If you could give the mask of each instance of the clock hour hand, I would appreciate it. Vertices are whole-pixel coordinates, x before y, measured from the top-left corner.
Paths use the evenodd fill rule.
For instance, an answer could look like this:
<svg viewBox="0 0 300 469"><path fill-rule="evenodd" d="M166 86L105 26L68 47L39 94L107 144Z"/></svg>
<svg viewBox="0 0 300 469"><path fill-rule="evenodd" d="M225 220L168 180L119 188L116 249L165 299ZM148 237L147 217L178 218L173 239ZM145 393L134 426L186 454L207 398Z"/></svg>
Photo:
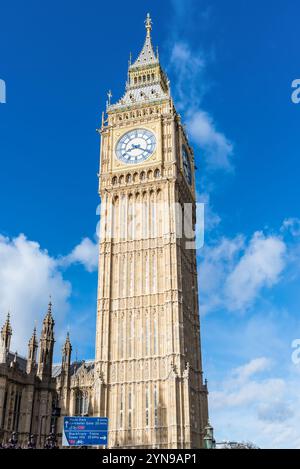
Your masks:
<svg viewBox="0 0 300 469"><path fill-rule="evenodd" d="M131 151L135 149L139 149L140 147L140 145L132 145L132 147L127 150L127 152Z"/></svg>

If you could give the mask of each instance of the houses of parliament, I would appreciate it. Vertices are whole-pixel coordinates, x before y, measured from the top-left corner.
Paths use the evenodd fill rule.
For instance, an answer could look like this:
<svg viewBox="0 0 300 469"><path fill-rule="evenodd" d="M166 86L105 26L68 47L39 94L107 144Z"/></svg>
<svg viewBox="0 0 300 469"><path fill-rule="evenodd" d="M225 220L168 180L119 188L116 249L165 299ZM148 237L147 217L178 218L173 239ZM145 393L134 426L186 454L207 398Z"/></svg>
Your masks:
<svg viewBox="0 0 300 469"><path fill-rule="evenodd" d="M203 448L204 428L208 423L207 385L203 378L201 353L197 271L195 247L183 226L187 218L193 232L196 221L194 155L183 124L172 99L169 81L161 66L158 54L153 48L151 36L152 26L151 18L148 14L145 23L146 35L143 47L135 61L130 60L125 92L120 100L113 103L110 94L99 132L101 136L99 182L99 192L101 200L101 230L99 238L99 265L95 357L93 361L72 361L71 338L67 335L62 351L61 364L53 364L55 337L55 310L50 302L44 318L39 340L35 328L29 341L27 359L12 353L10 346L12 331L9 315L1 330L0 351L0 441L6 442L13 431L18 432L20 445L28 439L30 434L36 435L38 447L42 447L51 428L55 428L60 446L63 417L77 415L109 417L108 448ZM185 217L185 207L191 207L190 216Z"/></svg>

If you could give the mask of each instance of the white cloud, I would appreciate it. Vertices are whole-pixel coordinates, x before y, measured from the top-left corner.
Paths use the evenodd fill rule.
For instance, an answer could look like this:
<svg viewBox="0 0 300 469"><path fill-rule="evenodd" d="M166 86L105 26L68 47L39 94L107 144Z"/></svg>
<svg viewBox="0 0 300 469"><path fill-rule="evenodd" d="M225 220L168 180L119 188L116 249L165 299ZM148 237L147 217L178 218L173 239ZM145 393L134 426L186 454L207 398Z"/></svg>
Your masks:
<svg viewBox="0 0 300 469"><path fill-rule="evenodd" d="M279 277L285 266L285 260L286 246L281 238L274 236L267 237L261 232L256 232L253 236L238 263L226 279L225 292L228 302L228 306L233 310L241 310L250 306L263 287L270 287L278 282Z"/></svg>
<svg viewBox="0 0 300 469"><path fill-rule="evenodd" d="M170 64L172 69L176 74L176 80L175 89L177 105L179 109L186 110L188 105L194 104L193 106L197 105L200 101L205 91L203 84L200 88L198 81L204 70L206 63L203 55L201 51L194 53L186 42L181 41L177 41L173 46L171 53Z"/></svg>
<svg viewBox="0 0 300 469"><path fill-rule="evenodd" d="M204 204L205 208L204 213L204 221L205 231L208 232L216 228L221 222L221 218L214 210L211 204L210 199L210 195L207 193L200 193L202 194L197 193L196 195L197 203L201 203Z"/></svg>
<svg viewBox="0 0 300 469"><path fill-rule="evenodd" d="M258 409L258 418L263 421L270 422L284 422L293 416L293 413L291 409L291 406L284 402L280 401L276 402L259 404Z"/></svg>
<svg viewBox="0 0 300 469"><path fill-rule="evenodd" d="M72 288L70 282L64 278L63 270L75 263L81 263L89 273L97 269L98 255L98 245L86 237L67 256L58 258L53 257L36 242L28 240L25 235L21 234L15 238L11 239L0 235L0 324L4 322L7 312L11 310L11 320L13 329L12 344L12 350L16 350L23 355L27 353L27 344L35 323L39 329L46 311L50 293L52 298L54 319L56 323L55 332L59 342L63 341L66 330L67 315L70 310L70 303ZM82 330L79 325L81 319L78 315L73 321L71 329L72 339L82 336Z"/></svg>
<svg viewBox="0 0 300 469"><path fill-rule="evenodd" d="M233 373L235 379L240 382L244 382L252 376L257 373L267 370L270 366L271 362L268 358L264 357L260 357L252 360L244 365L235 369Z"/></svg>
<svg viewBox="0 0 300 469"><path fill-rule="evenodd" d="M55 319L59 327L62 322L69 308L68 302L71 292L71 284L64 279L58 268L56 260L49 255L47 251L42 249L38 243L27 240L25 236L22 234L12 240L0 235L0 310L2 314L1 321L3 321L8 310L12 313L11 318L13 329L12 347L20 353L26 353L27 338L31 336L35 320L40 323L46 312L49 294L53 296Z"/></svg>
<svg viewBox="0 0 300 469"><path fill-rule="evenodd" d="M277 236L266 236L261 232L256 232L247 244L245 237L239 235L232 239L222 238L212 246L206 245L201 253L199 268L199 280L200 298L203 313L222 308L232 311L242 312L248 309L258 297L264 287L271 287L277 283L286 264L285 254L287 249L283 240Z"/></svg>
<svg viewBox="0 0 300 469"><path fill-rule="evenodd" d="M260 379L254 379L254 376L261 373L270 367L270 360L265 357L259 357L239 367L232 370L228 378L222 384L222 390L213 392L211 394L211 402L215 409L225 406L228 408L266 402L270 402L270 400L274 400L274 395L277 399L284 394L285 384L282 379L268 379L264 378Z"/></svg>
<svg viewBox="0 0 300 469"><path fill-rule="evenodd" d="M212 117L208 113L201 110L196 110L193 112L189 112L187 118L187 126L192 140L203 149L205 153L207 166L210 168L218 169L222 169L230 171L233 169L232 163L233 149L233 144L228 140L224 134L216 130L216 127Z"/></svg>
<svg viewBox="0 0 300 469"><path fill-rule="evenodd" d="M284 220L282 225L281 230L282 232L287 231L289 231L292 235L293 236L297 237L300 236L300 219L295 217L291 217Z"/></svg>
<svg viewBox="0 0 300 469"><path fill-rule="evenodd" d="M172 47L170 62L170 68L176 77L175 94L176 105L184 114L188 132L193 142L202 149L206 160L206 167L212 169L222 169L228 171L232 171L233 144L223 133L219 131L213 118L209 113L204 111L201 104L203 96L206 94L209 86L207 80L204 79L204 74L206 67L206 60L205 55L201 49L194 50L186 41L176 39Z"/></svg>
<svg viewBox="0 0 300 469"><path fill-rule="evenodd" d="M219 242L212 245L205 244L204 249L200 250L199 269L199 294L201 305L201 312L204 314L216 310L223 307L227 307L224 295L224 285L227 277L238 261L241 252L244 247L245 240L243 236L238 236L232 239L224 237L217 241Z"/></svg>
<svg viewBox="0 0 300 469"><path fill-rule="evenodd" d="M260 357L250 361L239 367L232 370L225 379L217 384L214 391L210 391L210 401L211 419L216 429L217 441L223 440L240 441L251 441L263 448L300 448L300 435L298 429L298 423L300 415L299 406L300 401L293 375L286 375L286 379L275 377L268 377L267 373L271 367L271 360L267 357Z"/></svg>
<svg viewBox="0 0 300 469"><path fill-rule="evenodd" d="M64 257L60 261L61 265L67 266L78 263L82 264L88 272L92 272L97 270L98 264L98 244L96 241L95 243L88 238L84 238L72 251L70 254Z"/></svg>

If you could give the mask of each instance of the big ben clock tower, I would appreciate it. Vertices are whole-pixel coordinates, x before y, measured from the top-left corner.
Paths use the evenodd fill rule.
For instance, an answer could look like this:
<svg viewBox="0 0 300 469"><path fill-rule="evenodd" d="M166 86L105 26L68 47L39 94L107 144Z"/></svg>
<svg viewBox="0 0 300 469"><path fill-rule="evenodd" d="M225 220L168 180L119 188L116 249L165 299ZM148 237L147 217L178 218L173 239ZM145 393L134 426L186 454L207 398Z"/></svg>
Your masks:
<svg viewBox="0 0 300 469"><path fill-rule="evenodd" d="M204 429L208 421L207 388L202 375L196 260L195 248L187 239L183 220L189 219L193 228L195 221L194 157L183 126L173 104L168 80L160 65L158 54L154 52L151 39L152 22L148 13L146 21L146 39L141 52L134 63L129 63L128 78L124 96L116 103L107 102L107 117L102 121L99 185L101 200L101 216L96 344L94 403L94 414L109 417L109 448L199 448L203 446ZM183 215L186 207L192 207L190 218Z"/></svg>

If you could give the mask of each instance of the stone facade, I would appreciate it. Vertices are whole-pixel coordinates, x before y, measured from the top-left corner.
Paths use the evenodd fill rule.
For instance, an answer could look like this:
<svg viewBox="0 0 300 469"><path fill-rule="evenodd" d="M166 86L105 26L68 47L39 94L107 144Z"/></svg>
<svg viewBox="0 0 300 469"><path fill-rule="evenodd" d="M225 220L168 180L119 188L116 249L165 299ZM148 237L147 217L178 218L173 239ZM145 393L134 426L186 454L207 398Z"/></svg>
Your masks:
<svg viewBox="0 0 300 469"><path fill-rule="evenodd" d="M6 444L14 431L18 433L20 446L26 446L28 439L31 434L35 435L37 446L43 448L46 438L53 428L57 433L59 444L61 440L62 420L64 415L93 415L92 403L94 362L84 361L71 363L71 353L72 349L68 334L62 352L62 361L60 365L53 365L54 331L54 320L52 314L52 306L50 301L47 313L44 320L40 340L39 355L37 359L38 345L35 328L28 345L28 354L26 358L11 353L9 349L12 332L9 315L1 331L0 343L0 443ZM56 415L59 409L60 416Z"/></svg>
<svg viewBox="0 0 300 469"><path fill-rule="evenodd" d="M37 355L38 347L35 330L29 343L27 360L9 352L11 329L8 318L2 330L0 349L0 419L2 440L6 441L13 430L18 431L23 443L31 433L38 435L38 444L42 447L53 423L61 433L63 415L107 416L109 420L109 448L203 448L204 429L208 422L207 387L203 379L201 354L196 253L185 225L194 230L196 218L194 175L194 156L183 125L172 100L169 81L160 64L158 54L154 52L151 39L151 18L146 19L146 39L139 57L129 67L125 95L112 105L110 92L106 113L102 119L99 182L99 191L101 199L101 223L99 249L99 272L95 362L71 363L71 343L68 335L63 348L61 365L53 365L54 323L50 304L43 323L38 360ZM131 141L123 135L133 135L132 144L126 143ZM59 408L61 412L58 418L54 411ZM190 207L190 215L186 216L186 207Z"/></svg>
<svg viewBox="0 0 300 469"><path fill-rule="evenodd" d="M181 217L186 207L191 207L190 227L195 228L194 156L171 96L169 82L152 47L151 36L151 20L148 15L146 22L147 33L144 46L137 60L129 68L125 95L116 104L107 104L107 118L102 121L99 185L102 206L99 263L98 308L96 339L95 380L98 384L94 407L96 415L108 415L110 423L109 447L178 448L198 448L203 446L203 432L208 420L207 389L202 377L196 259L195 249L191 249ZM148 138L149 133L156 143L154 151L147 149L153 147ZM142 160L141 151L147 155ZM142 136L146 133L145 144Z"/></svg>

